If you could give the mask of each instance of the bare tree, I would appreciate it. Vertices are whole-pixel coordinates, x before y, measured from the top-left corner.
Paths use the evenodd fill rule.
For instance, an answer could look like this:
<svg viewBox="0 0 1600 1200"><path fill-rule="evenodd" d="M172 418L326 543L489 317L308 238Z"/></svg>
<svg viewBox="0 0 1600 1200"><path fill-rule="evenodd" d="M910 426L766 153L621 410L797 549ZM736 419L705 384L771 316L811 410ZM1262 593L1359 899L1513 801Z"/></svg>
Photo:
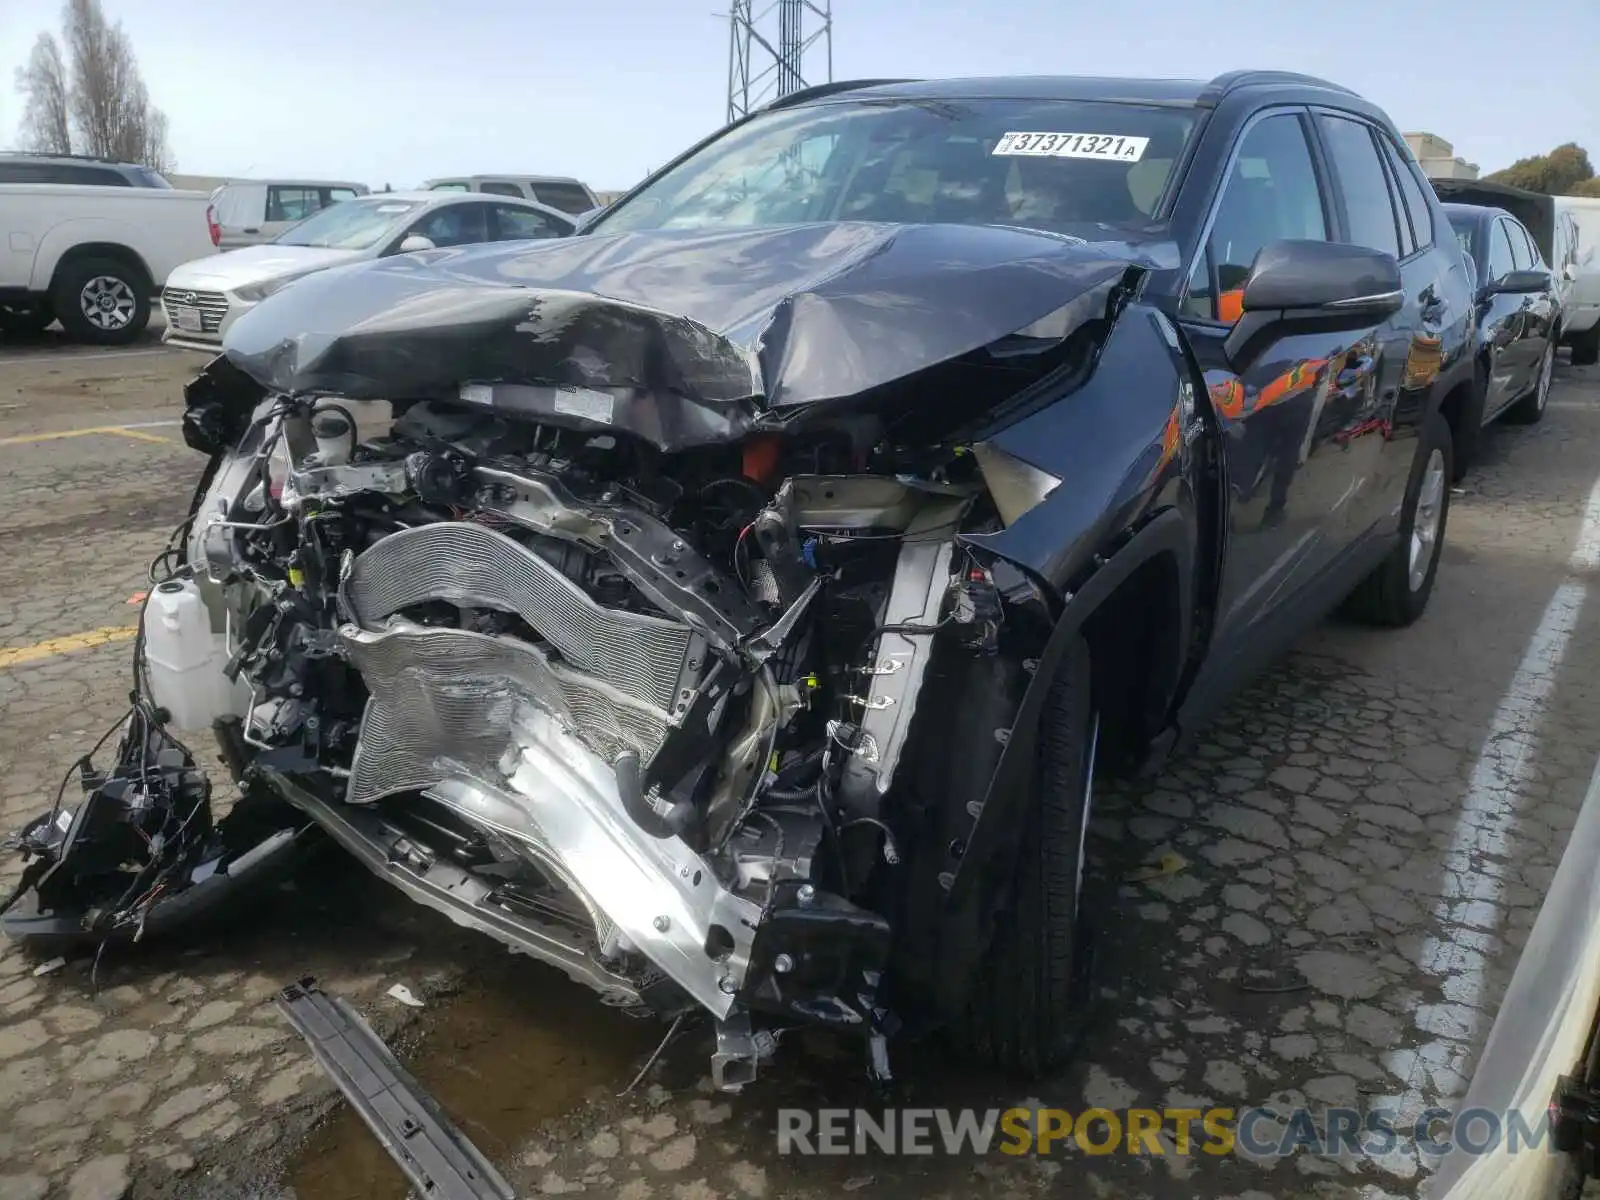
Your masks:
<svg viewBox="0 0 1600 1200"><path fill-rule="evenodd" d="M24 98L20 134L23 148L45 153L64 154L72 151L70 123L70 92L66 70L58 44L50 32L41 32L27 62L16 70L16 89Z"/></svg>
<svg viewBox="0 0 1600 1200"><path fill-rule="evenodd" d="M159 170L173 167L167 144L167 118L150 100L127 35L120 23L108 23L99 0L67 0L63 13L65 39L70 67L70 110L80 149L86 153L149 165Z"/></svg>

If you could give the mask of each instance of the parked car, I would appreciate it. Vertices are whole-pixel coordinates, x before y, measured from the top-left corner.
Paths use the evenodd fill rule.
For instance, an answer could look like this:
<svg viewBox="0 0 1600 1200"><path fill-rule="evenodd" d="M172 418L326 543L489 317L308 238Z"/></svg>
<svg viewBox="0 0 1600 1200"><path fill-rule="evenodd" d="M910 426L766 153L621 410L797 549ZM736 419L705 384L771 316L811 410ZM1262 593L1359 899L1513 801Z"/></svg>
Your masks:
<svg viewBox="0 0 1600 1200"><path fill-rule="evenodd" d="M0 152L0 183L133 187L170 189L171 185L158 171L142 165L86 155L49 155L21 152Z"/></svg>
<svg viewBox="0 0 1600 1200"><path fill-rule="evenodd" d="M214 218L220 230L220 247L225 250L272 241L290 226L333 204L368 194L370 189L364 184L339 181L283 180L240 180L225 184L212 194Z"/></svg>
<svg viewBox="0 0 1600 1200"><path fill-rule="evenodd" d="M518 197L532 200L575 216L583 214L600 206L600 202L587 185L572 177L525 175L469 175L430 180L421 185L427 191L466 191Z"/></svg>
<svg viewBox="0 0 1600 1200"><path fill-rule="evenodd" d="M1447 202L1498 208L1511 214L1524 228L1552 273L1561 311L1558 344L1571 346L1574 364L1583 365L1600 360L1600 256L1594 253L1600 242L1600 201L1574 197L1555 197L1505 185L1473 180L1432 180L1436 192ZM1592 224L1587 236L1583 232L1584 221Z"/></svg>
<svg viewBox="0 0 1600 1200"><path fill-rule="evenodd" d="M1476 283L1477 334L1474 354L1476 383L1472 403L1454 415L1455 471L1459 480L1475 455L1483 427L1502 416L1527 425L1542 420L1548 401L1557 343L1562 322L1562 309L1554 276L1525 226L1504 209L1452 203L1443 208L1463 252L1471 259Z"/></svg>
<svg viewBox="0 0 1600 1200"><path fill-rule="evenodd" d="M531 202L508 198L491 200L456 193L396 192L347 200L322 210L289 228L269 244L245 247L185 264L173 272L161 296L167 324L162 340L181 347L215 352L233 322L266 297L300 277L337 265L420 250L488 242L564 237L573 233L574 221L565 214Z"/></svg>
<svg viewBox="0 0 1600 1200"><path fill-rule="evenodd" d="M1573 268L1573 280L1571 290L1564 299L1565 318L1563 328L1563 340L1570 348L1573 365L1593 365L1600 361L1600 197L1553 197L1556 208L1570 217L1577 228L1578 252Z"/></svg>
<svg viewBox="0 0 1600 1200"><path fill-rule="evenodd" d="M133 341L147 326L156 294L174 267L216 252L208 224L207 194L154 186L83 186L71 184L0 184L0 331L37 333L58 319L69 337L95 345L116 345Z"/></svg>
<svg viewBox="0 0 1600 1200"><path fill-rule="evenodd" d="M1409 625L1427 608L1448 520L1452 441L1440 407L1472 388L1472 295L1449 225L1389 118L1350 90L1298 74L1241 71L1206 82L1064 78L837 84L793 95L703 140L573 238L386 258L309 276L240 317L186 395L185 437L210 458L177 575L153 588L135 717L116 764L20 835L37 862L6 929L110 938L166 927L284 859L311 823L413 899L562 970L618 1006L668 1019L704 1009L717 1021L716 1083L737 1090L773 1050L773 1029L818 1025L857 1036L880 1077L893 1032L948 1027L973 1055L1008 1070L1046 1071L1071 1049L1084 1014L1083 859L1095 774L1156 760L1310 624L1339 604L1381 626ZM248 797L213 827L188 754L160 727L164 708L185 728L214 727ZM379 438L363 431L356 402L391 407Z"/></svg>

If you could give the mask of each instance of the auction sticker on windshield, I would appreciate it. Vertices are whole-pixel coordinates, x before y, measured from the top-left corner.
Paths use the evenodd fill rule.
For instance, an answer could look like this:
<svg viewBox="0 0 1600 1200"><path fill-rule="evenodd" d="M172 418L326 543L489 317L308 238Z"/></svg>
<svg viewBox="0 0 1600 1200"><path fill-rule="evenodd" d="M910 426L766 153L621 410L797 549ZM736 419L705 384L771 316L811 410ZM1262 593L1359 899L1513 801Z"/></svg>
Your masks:
<svg viewBox="0 0 1600 1200"><path fill-rule="evenodd" d="M992 153L996 155L1061 157L1099 159L1136 163L1142 158L1149 141L1149 137L1067 132L1007 132L1000 139Z"/></svg>

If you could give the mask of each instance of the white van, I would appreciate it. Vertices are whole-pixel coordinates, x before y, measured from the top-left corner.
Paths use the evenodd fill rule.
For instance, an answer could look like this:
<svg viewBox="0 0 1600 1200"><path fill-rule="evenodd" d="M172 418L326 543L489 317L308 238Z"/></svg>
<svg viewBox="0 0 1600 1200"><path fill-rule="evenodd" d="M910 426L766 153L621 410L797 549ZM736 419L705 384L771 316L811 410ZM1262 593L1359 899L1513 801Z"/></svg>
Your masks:
<svg viewBox="0 0 1600 1200"><path fill-rule="evenodd" d="M520 197L572 215L580 215L601 206L599 200L587 185L572 177L503 174L458 176L429 180L421 186L425 190L466 191Z"/></svg>
<svg viewBox="0 0 1600 1200"><path fill-rule="evenodd" d="M1517 218L1529 232L1555 278L1555 289L1561 305L1561 344L1572 347L1572 361L1577 365L1593 364L1600 356L1600 252L1600 199L1551 196L1505 185L1476 180L1432 179L1434 190L1445 202L1473 204L1502 208Z"/></svg>
<svg viewBox="0 0 1600 1200"><path fill-rule="evenodd" d="M270 242L290 226L332 204L370 193L367 185L345 181L309 180L236 180L223 185L212 194L214 217L221 230L220 248L225 250Z"/></svg>
<svg viewBox="0 0 1600 1200"><path fill-rule="evenodd" d="M1600 197L1556 196L1553 200L1557 212L1570 218L1575 227L1577 243L1571 290L1566 300L1563 341L1570 346L1574 365L1591 365L1600 360Z"/></svg>

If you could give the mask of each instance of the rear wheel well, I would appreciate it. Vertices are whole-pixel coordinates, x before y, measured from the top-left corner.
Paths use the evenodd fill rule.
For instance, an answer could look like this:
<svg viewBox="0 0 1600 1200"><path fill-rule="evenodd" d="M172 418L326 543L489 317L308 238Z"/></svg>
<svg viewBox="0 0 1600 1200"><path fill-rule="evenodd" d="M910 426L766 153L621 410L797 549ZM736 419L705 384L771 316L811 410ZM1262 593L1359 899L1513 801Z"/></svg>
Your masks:
<svg viewBox="0 0 1600 1200"><path fill-rule="evenodd" d="M1181 628L1179 566L1173 553L1157 553L1137 567L1084 622L1083 633L1090 650L1092 694L1101 719L1099 759L1108 769L1125 771L1135 767L1166 719L1181 667Z"/></svg>
<svg viewBox="0 0 1600 1200"><path fill-rule="evenodd" d="M86 242L74 246L63 255L55 266L50 287L53 291L64 272L77 263L90 259L110 260L119 263L137 275L137 279L130 281L142 285L142 290L148 297L155 292L154 282L150 271L140 255L128 247L115 243Z"/></svg>

